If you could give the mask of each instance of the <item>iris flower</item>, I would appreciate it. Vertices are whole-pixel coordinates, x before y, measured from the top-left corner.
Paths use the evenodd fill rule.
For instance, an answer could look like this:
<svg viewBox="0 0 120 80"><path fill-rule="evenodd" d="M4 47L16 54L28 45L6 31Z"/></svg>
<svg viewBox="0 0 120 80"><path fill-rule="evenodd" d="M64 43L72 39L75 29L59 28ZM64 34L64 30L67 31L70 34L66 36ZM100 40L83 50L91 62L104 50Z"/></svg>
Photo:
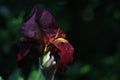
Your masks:
<svg viewBox="0 0 120 80"><path fill-rule="evenodd" d="M23 35L22 39L20 41L20 45L19 50L17 54L17 57L18 61L22 60L25 56L29 55L33 45L36 46L39 52L40 53L33 53L36 55L41 57L42 65L44 66L46 61L50 60L48 59L51 58L56 60L52 63L54 64L55 63L58 69L62 71L65 71L67 67L67 65L72 63L73 61L73 57L74 49L71 44L70 44L68 40L64 39L66 38L66 34L59 28L55 20L49 11L48 11L44 9L39 9L35 7L32 10L31 15L26 19L21 27L21 31ZM54 56L59 56L59 58L58 59Z"/></svg>

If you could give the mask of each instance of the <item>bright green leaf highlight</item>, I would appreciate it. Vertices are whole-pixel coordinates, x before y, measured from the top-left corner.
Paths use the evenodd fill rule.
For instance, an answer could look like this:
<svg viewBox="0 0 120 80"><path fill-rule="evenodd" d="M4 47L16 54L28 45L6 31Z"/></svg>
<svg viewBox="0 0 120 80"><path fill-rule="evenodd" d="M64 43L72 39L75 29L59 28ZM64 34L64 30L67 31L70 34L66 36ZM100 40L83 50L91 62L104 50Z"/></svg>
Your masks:
<svg viewBox="0 0 120 80"><path fill-rule="evenodd" d="M20 76L19 75L17 80L24 80L24 78Z"/></svg>
<svg viewBox="0 0 120 80"><path fill-rule="evenodd" d="M80 73L83 74L87 74L91 69L90 65L85 65L81 67Z"/></svg>
<svg viewBox="0 0 120 80"><path fill-rule="evenodd" d="M30 75L28 79L29 80L45 80L45 79L41 71L42 70L33 70Z"/></svg>
<svg viewBox="0 0 120 80"><path fill-rule="evenodd" d="M3 79L0 75L0 80L4 80Z"/></svg>

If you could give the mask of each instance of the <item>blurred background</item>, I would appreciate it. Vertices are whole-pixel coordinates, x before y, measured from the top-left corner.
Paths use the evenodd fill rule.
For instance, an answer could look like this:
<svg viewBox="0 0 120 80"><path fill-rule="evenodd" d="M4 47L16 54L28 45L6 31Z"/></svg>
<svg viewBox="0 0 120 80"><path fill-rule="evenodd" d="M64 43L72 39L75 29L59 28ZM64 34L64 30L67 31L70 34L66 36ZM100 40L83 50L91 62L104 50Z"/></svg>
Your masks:
<svg viewBox="0 0 120 80"><path fill-rule="evenodd" d="M14 55L14 48L12 47L19 39L21 35L20 31L20 27L25 17L29 15L31 10L33 6L37 6L40 8L44 8L50 11L57 21L60 28L67 34L67 38L74 47L75 48L74 59L74 63L68 67L67 71L65 72L61 72L57 71L55 78L55 80L120 80L120 9L119 0L17 0L0 0L0 80L3 78L5 80L25 80L23 75L22 75L21 71L17 66L15 53ZM34 68L31 72L29 76L29 80L37 80L35 78L38 73ZM42 80L42 76L41 79L39 80Z"/></svg>

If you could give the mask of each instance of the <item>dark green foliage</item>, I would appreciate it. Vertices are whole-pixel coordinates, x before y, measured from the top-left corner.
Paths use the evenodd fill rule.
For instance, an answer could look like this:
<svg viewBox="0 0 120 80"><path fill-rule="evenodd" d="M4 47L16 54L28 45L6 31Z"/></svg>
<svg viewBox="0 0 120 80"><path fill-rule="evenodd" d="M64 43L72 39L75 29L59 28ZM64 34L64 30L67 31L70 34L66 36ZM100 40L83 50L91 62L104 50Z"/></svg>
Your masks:
<svg viewBox="0 0 120 80"><path fill-rule="evenodd" d="M37 6L41 8L45 8L49 10L53 15L57 21L59 25L60 28L67 34L67 38L74 47L75 48L74 61L74 62L68 69L65 73L59 72L59 71L56 73L55 80L120 80L120 63L119 65L120 59L120 11L119 0L47 0L15 0L0 0L0 80L2 76L5 80L7 79L10 80L22 80L26 77L17 64L16 55L14 52L14 45L19 39L21 35L20 31L20 27L22 23L26 17L30 12L33 6ZM31 67L31 72L28 76L28 80L35 80L38 73L39 77L44 78L43 77L40 72L38 72L35 65L31 66L28 67ZM27 72L27 70L23 72Z"/></svg>

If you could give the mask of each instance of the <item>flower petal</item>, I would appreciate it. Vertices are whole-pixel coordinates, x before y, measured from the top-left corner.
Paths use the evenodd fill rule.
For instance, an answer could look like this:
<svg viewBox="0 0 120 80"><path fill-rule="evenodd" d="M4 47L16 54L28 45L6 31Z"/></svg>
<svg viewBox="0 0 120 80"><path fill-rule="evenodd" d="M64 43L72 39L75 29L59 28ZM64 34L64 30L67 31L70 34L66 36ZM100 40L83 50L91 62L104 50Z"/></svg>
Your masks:
<svg viewBox="0 0 120 80"><path fill-rule="evenodd" d="M36 17L37 19L36 13L37 15L38 9L37 8L33 8L32 13L32 14L23 24L21 28L21 31L26 38L29 38L33 40L38 40L42 39L42 33L37 23L36 22Z"/></svg>
<svg viewBox="0 0 120 80"><path fill-rule="evenodd" d="M17 60L20 61L24 56L25 58L26 54L27 56L30 50L31 46L28 42L19 42L16 47L17 51Z"/></svg>
<svg viewBox="0 0 120 80"><path fill-rule="evenodd" d="M72 63L73 61L73 55L74 49L68 41L63 38L57 38L59 39L53 42L53 44L61 51L59 52L60 60L58 62L58 67L61 71L65 71L67 65Z"/></svg>
<svg viewBox="0 0 120 80"><path fill-rule="evenodd" d="M39 25L43 30L44 28L44 31L50 33L54 33L54 30L52 29L57 29L58 27L56 22L53 17L49 11L42 9L44 10L39 10L37 14L38 18L37 16L37 20L36 20ZM51 32L51 30L52 30L52 31Z"/></svg>

